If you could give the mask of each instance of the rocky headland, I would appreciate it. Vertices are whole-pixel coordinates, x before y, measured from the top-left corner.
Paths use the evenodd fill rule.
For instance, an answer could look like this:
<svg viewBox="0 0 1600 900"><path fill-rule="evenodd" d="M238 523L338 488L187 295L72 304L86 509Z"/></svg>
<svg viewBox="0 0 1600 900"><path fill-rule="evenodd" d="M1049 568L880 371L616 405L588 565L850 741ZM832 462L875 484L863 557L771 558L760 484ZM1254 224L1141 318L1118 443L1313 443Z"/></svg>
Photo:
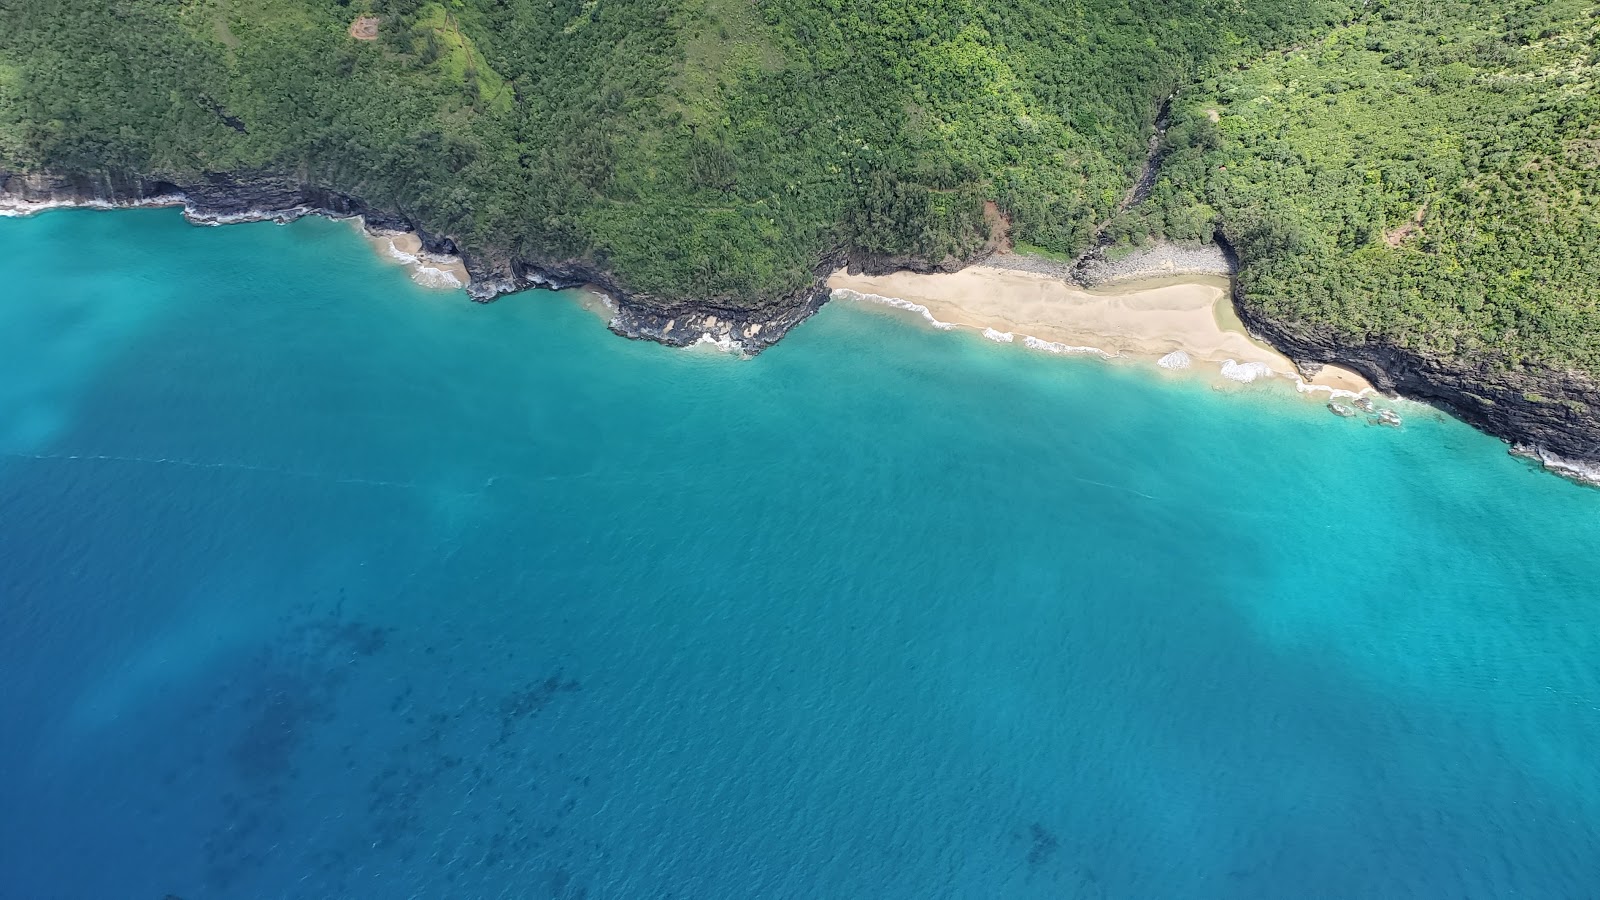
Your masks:
<svg viewBox="0 0 1600 900"><path fill-rule="evenodd" d="M822 279L846 258L841 254L818 265L814 285L766 304L742 307L726 301L660 297L626 289L609 270L583 259L530 259L475 252L404 213L374 206L355 196L281 176L238 177L226 175L182 181L134 176L86 176L23 174L0 171L0 214L23 215L60 207L111 209L179 205L194 224L213 225L266 221L285 223L311 214L336 219L360 218L369 233L404 232L416 234L425 253L460 258L470 278L464 289L474 302L490 302L500 295L535 287L557 290L588 285L612 297L616 308L609 327L620 335L683 347L708 341L752 356L771 346L790 329L814 313L828 298Z"/></svg>
<svg viewBox="0 0 1600 900"><path fill-rule="evenodd" d="M765 303L747 306L724 300L663 297L629 290L607 269L584 259L527 259L476 253L399 211L375 207L359 198L283 176L238 177L224 174L185 182L134 176L73 176L0 172L0 213L23 214L64 206L102 208L181 205L189 221L207 225L259 221L287 222L310 214L340 219L360 217L370 232L414 232L426 253L460 257L470 278L465 291L477 303L531 287L561 289L589 285L609 295L616 305L608 327L619 335L677 346L708 342L751 356L771 346L828 301L827 276L842 267L859 274L884 274L895 271L952 272L980 261L993 268L1024 270L1087 287L1164 276L1232 274L1236 266L1232 252L1220 245L1161 245L1111 258L1103 247L1069 263L1006 253L986 253L973 259L932 261L852 255L841 249L818 261L812 285ZM1344 339L1273 318L1252 305L1248 296L1235 290L1236 311L1251 333L1281 351L1310 379L1326 364L1354 370L1383 392L1433 404L1512 445L1513 451L1560 475L1600 485L1600 384L1584 374L1537 367L1510 369L1486 361L1436 358L1384 343Z"/></svg>

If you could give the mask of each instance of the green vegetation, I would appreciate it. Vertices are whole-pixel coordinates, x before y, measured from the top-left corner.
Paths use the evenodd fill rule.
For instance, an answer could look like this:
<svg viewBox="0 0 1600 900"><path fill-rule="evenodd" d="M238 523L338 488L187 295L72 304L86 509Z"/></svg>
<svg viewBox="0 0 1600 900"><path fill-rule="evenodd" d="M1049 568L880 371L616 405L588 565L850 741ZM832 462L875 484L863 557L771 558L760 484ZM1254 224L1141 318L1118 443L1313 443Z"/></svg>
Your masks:
<svg viewBox="0 0 1600 900"><path fill-rule="evenodd" d="M1533 364L1600 375L1600 286L1600 10L1584 2L1389 0L1375 3L1356 22L1285 54L1271 54L1183 94L1168 138L1174 147L1152 201L1121 217L1114 227L1124 241L1164 235L1192 239L1219 225L1244 262L1240 284L1249 302L1277 318L1328 331L1349 342L1380 341L1437 357L1470 359L1504 368Z"/></svg>
<svg viewBox="0 0 1600 900"><path fill-rule="evenodd" d="M177 180L209 172L288 172L408 212L484 257L589 258L636 290L757 302L808 284L817 259L838 248L931 259L970 257L990 238L983 203L995 200L1018 240L1069 256L1083 249L1137 171L1156 108L1175 87L1268 47L1320 33L1347 15L1347 0L1163 0L858 0L235 0L0 0L0 119L0 167L153 173ZM380 17L377 40L357 41L346 29L364 14Z"/></svg>
<svg viewBox="0 0 1600 900"><path fill-rule="evenodd" d="M968 259L990 240L986 201L1006 217L1017 247L1070 259L1088 246L1101 222L1119 243L1224 234L1241 255L1246 298L1268 314L1358 341L1381 340L1433 354L1600 371L1600 110L1595 92L1600 18L1579 0L1251 0L402 0L0 0L0 168L150 174L177 180L213 172L288 173L408 213L484 258L589 259L635 291L757 304L810 283L816 261L839 248L891 258ZM1161 177L1149 201L1116 212L1142 161L1157 109L1176 90ZM379 17L377 40L358 41L346 29L364 15Z"/></svg>

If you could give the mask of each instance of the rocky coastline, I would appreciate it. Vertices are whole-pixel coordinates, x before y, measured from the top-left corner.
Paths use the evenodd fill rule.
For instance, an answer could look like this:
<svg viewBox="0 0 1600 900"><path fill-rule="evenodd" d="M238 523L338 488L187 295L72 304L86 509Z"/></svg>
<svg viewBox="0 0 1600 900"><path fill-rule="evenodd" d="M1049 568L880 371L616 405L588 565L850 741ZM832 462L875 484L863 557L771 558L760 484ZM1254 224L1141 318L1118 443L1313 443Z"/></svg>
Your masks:
<svg viewBox="0 0 1600 900"><path fill-rule="evenodd" d="M561 289L589 285L609 295L616 305L609 327L619 335L677 346L709 343L751 356L771 346L827 302L826 276L842 266L861 273L953 271L973 263L1038 272L1090 287L1122 280L1194 274L1232 274L1236 261L1225 245L1164 245L1112 260L1100 249L1070 263L1001 253L968 260L884 259L836 251L818 263L812 285L760 306L742 307L714 300L670 299L626 290L608 271L585 260L488 259L475 254L402 213L377 208L356 197L281 176L240 177L221 175L183 182L135 176L78 176L23 174L0 171L0 211L21 214L57 207L105 208L182 206L189 221L206 225L261 221L288 222L311 214L337 219L360 217L369 231L415 232L427 253L460 256L471 278L465 290L475 302L490 302L500 295L534 287ZM1235 306L1248 330L1286 355L1309 377L1328 364L1353 369L1383 392L1429 403L1510 444L1514 453L1568 478L1600 486L1600 383L1576 373L1539 370L1508 371L1488 364L1436 359L1380 343L1351 342L1281 322L1263 313L1236 291Z"/></svg>
<svg viewBox="0 0 1600 900"><path fill-rule="evenodd" d="M841 254L818 265L813 285L766 305L744 308L713 300L674 300L626 290L609 272L584 260L489 259L458 245L451 237L434 233L408 215L373 206L360 198L283 176L238 177L218 174L197 180L173 180L138 176L25 174L0 171L0 213L23 214L64 207L101 209L182 206L187 220L199 225L215 225L267 221L287 223L311 214L339 220L359 217L369 233L402 232L415 233L427 253L460 257L471 277L465 291L475 302L491 302L500 295L536 287L557 290L589 285L609 295L616 307L609 328L622 336L680 347L706 342L752 356L775 344L786 332L819 309L829 295L822 283L827 273L846 261Z"/></svg>
<svg viewBox="0 0 1600 900"><path fill-rule="evenodd" d="M1573 480L1600 486L1600 421L1593 412L1600 409L1600 383L1576 373L1536 368L1509 370L1486 360L1442 360L1380 342L1354 342L1284 322L1264 314L1236 291L1235 308L1249 331L1290 357L1306 376L1313 374L1324 365L1335 364L1363 375L1381 392L1427 403L1511 444L1511 452L1542 465L1545 469Z"/></svg>

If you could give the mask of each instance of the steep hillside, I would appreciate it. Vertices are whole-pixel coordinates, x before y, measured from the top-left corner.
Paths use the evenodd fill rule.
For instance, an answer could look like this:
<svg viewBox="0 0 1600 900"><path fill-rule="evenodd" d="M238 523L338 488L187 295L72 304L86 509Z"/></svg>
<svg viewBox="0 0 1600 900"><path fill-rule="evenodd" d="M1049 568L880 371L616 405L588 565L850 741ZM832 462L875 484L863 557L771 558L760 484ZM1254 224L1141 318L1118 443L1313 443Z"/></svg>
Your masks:
<svg viewBox="0 0 1600 900"><path fill-rule="evenodd" d="M1138 168L1156 108L1175 87L1269 47L1314 36L1347 15L1342 1L1090 0L1075 2L744 0L264 0L0 0L6 27L0 30L0 165L11 170L154 175L181 185L212 172L288 174L410 216L484 260L585 261L638 293L758 303L807 287L818 259L840 248L907 265L954 265L982 251L991 234L984 201L1010 219L1015 240L1070 254L1082 249Z"/></svg>
<svg viewBox="0 0 1600 900"><path fill-rule="evenodd" d="M176 189L215 214L296 206L369 213L420 229L431 244L465 254L480 297L533 283L600 282L625 299L617 330L678 342L710 329L759 350L817 307L818 269L847 260L869 268L954 269L1003 244L1072 257L1105 239L1116 248L1157 238L1226 240L1238 253L1240 315L1302 363L1348 362L1385 387L1445 403L1489 431L1582 460L1600 461L1600 102L1600 17L1580 0L1257 0L386 0L0 0L0 195L129 198ZM1163 107L1172 123L1158 142L1153 182L1133 191Z"/></svg>
<svg viewBox="0 0 1600 900"><path fill-rule="evenodd" d="M1241 311L1252 324L1306 361L1355 361L1378 379L1418 396L1442 401L1497 433L1589 459L1600 457L1600 79L1600 9L1583 2L1391 0L1375 4L1352 24L1282 53L1271 53L1181 94L1161 179L1151 200L1113 225L1119 239L1136 243L1151 235L1196 238L1219 228L1239 254Z"/></svg>

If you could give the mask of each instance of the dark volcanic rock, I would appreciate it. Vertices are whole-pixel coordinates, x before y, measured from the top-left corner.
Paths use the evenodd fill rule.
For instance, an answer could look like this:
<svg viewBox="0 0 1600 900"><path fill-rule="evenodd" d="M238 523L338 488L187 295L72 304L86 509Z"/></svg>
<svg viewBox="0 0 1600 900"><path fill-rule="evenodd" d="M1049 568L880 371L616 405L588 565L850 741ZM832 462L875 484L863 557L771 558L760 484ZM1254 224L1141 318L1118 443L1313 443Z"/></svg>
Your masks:
<svg viewBox="0 0 1600 900"><path fill-rule="evenodd" d="M538 286L553 289L592 285L607 293L617 305L610 327L618 334L682 347L706 340L752 355L768 347L822 306L828 296L824 280L837 267L874 274L894 271L953 272L987 256L989 248L971 260L948 258L939 261L836 251L818 262L811 285L767 303L750 306L729 298L671 299L626 290L604 266L577 259L496 259L479 256L398 211L375 207L358 198L281 175L240 176L218 174L188 181L130 175L38 175L0 171L0 210L28 211L58 205L99 206L183 205L190 221L206 224L269 220L286 221L313 214L337 218L361 216L370 229L415 232L429 252L461 255L471 277L467 291L475 301L488 302L501 294ZM1531 367L1509 368L1484 360L1435 358L1377 341L1354 342L1267 316L1237 296L1238 315L1251 331L1284 352L1309 375L1326 363L1355 369L1381 390L1434 404L1513 444L1515 451L1567 476L1600 484L1600 383L1580 373Z"/></svg>
<svg viewBox="0 0 1600 900"><path fill-rule="evenodd" d="M775 344L791 329L817 311L829 296L823 282L835 266L828 262L817 267L813 283L786 296L764 304L740 305L728 298L674 299L626 290L609 271L581 260L547 261L516 259L501 267L479 267L477 260L466 258L472 282L467 291L478 302L488 302L498 295L531 287L558 289L589 285L605 293L616 303L610 329L620 335L679 347L707 342L752 356Z"/></svg>
<svg viewBox="0 0 1600 900"><path fill-rule="evenodd" d="M1489 359L1441 359L1375 340L1354 342L1264 315L1241 296L1236 298L1237 312L1250 331L1284 352L1309 376L1328 363L1357 370L1379 390L1436 405L1488 433L1512 443L1514 452L1537 460L1551 470L1576 479L1600 484L1600 384L1584 374L1537 367L1506 368Z"/></svg>
<svg viewBox="0 0 1600 900"><path fill-rule="evenodd" d="M835 265L819 266L814 284L764 305L742 306L729 299L671 300L626 290L608 270L584 260L496 259L474 254L448 237L432 233L409 216L370 205L358 198L280 175L241 176L218 174L199 179L175 180L105 173L94 175L24 174L0 170L0 208L23 212L55 206L120 207L183 205L187 219L202 225L258 221L287 222L310 214L336 218L362 217L368 229L415 232L429 252L461 256L472 279L466 290L473 301L488 302L500 295L532 287L555 289L592 285L608 294L617 306L611 329L626 336L682 347L705 340L752 356L775 343L790 329L816 311L828 297L822 282Z"/></svg>
<svg viewBox="0 0 1600 900"><path fill-rule="evenodd" d="M124 207L182 205L189 220L205 225L252 221L290 221L310 214L337 218L363 217L370 229L416 231L430 252L455 253L455 242L426 233L406 217L371 207L359 199L287 178L271 176L249 177L213 175L179 184L169 180L123 175L25 175L0 170L0 207L21 211L52 206Z"/></svg>

